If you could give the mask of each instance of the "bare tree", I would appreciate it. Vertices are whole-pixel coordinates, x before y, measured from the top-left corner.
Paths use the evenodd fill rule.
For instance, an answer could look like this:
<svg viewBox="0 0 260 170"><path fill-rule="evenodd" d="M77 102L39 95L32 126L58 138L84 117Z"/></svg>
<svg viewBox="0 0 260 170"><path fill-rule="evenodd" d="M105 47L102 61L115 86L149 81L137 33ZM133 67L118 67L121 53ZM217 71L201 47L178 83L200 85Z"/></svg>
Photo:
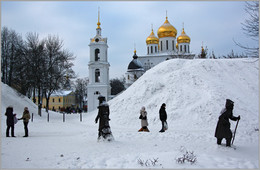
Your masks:
<svg viewBox="0 0 260 170"><path fill-rule="evenodd" d="M84 100L84 97L87 97L87 87L89 80L86 78L81 78L83 79L78 78L76 81L75 86L75 92L77 104L78 103L80 104L80 108L83 108L84 102L83 104Z"/></svg>
<svg viewBox="0 0 260 170"><path fill-rule="evenodd" d="M242 24L242 29L247 36L258 43L259 37L259 1L247 1L245 6L245 10L249 17L250 18L245 19L244 23L240 23ZM258 57L259 59L259 44L255 47L249 47L248 45L244 45L235 41L234 40L235 44L244 49L247 55L253 57Z"/></svg>
<svg viewBox="0 0 260 170"><path fill-rule="evenodd" d="M49 35L45 42L46 59L44 67L44 88L43 90L45 94L46 100L46 110L48 113L49 105L49 101L51 94L61 88L64 81L64 77L66 73L70 72L73 76L74 72L71 68L74 64L70 61L74 59L73 54L69 53L70 52L65 52L62 50L63 44L62 40L60 40L58 36L53 36Z"/></svg>

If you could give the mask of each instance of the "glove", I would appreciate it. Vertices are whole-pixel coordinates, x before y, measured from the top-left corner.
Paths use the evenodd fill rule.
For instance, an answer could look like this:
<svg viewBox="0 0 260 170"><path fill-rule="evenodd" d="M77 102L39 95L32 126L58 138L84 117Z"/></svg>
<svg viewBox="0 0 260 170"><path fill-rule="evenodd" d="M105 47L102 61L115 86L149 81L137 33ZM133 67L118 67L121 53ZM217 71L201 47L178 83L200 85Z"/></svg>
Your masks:
<svg viewBox="0 0 260 170"><path fill-rule="evenodd" d="M98 121L98 119L95 119L95 123L99 122Z"/></svg>

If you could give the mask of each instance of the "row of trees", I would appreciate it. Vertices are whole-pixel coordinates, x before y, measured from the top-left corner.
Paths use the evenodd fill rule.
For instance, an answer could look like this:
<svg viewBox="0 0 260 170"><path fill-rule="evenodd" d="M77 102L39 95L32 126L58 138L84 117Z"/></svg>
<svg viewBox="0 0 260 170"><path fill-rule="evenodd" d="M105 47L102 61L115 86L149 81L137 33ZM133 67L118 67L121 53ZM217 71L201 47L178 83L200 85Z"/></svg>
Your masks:
<svg viewBox="0 0 260 170"><path fill-rule="evenodd" d="M41 107L42 109L41 99L45 96L47 100L47 104L46 108L48 108L48 102L51 94L56 90L58 90L63 87L63 86L66 81L66 77L68 74L71 78L76 75L72 69L73 64L72 62L75 58L72 53L67 50L63 48L63 41L58 38L60 37L49 35L48 37L41 39L39 38L39 34L30 32L31 33L27 33L25 40L23 40L22 36L13 30L3 27L1 34L1 80L6 84L14 88L22 94L29 97L33 97L33 101L36 102L36 94L38 98L38 113L41 117Z"/></svg>

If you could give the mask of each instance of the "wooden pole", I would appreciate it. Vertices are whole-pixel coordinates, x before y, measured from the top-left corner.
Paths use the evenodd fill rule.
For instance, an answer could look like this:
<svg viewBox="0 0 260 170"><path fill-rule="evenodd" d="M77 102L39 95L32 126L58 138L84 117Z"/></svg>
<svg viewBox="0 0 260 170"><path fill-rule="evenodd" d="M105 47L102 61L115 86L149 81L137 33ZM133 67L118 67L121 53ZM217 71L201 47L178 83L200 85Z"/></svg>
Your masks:
<svg viewBox="0 0 260 170"><path fill-rule="evenodd" d="M238 119L235 129L233 138L232 142L232 146L235 138L235 136L236 132L239 121L239 119Z"/></svg>

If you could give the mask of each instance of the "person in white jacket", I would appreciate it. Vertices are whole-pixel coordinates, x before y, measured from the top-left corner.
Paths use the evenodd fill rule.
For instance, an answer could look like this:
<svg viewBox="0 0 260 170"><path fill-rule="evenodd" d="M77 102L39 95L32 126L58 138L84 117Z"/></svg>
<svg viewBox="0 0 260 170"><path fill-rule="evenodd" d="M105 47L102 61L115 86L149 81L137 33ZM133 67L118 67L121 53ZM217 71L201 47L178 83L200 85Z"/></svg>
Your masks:
<svg viewBox="0 0 260 170"><path fill-rule="evenodd" d="M140 111L140 115L139 119L141 119L141 130L140 128L138 132L145 131L145 132L149 132L149 129L147 128L148 124L147 117L147 113L144 106L143 106Z"/></svg>

